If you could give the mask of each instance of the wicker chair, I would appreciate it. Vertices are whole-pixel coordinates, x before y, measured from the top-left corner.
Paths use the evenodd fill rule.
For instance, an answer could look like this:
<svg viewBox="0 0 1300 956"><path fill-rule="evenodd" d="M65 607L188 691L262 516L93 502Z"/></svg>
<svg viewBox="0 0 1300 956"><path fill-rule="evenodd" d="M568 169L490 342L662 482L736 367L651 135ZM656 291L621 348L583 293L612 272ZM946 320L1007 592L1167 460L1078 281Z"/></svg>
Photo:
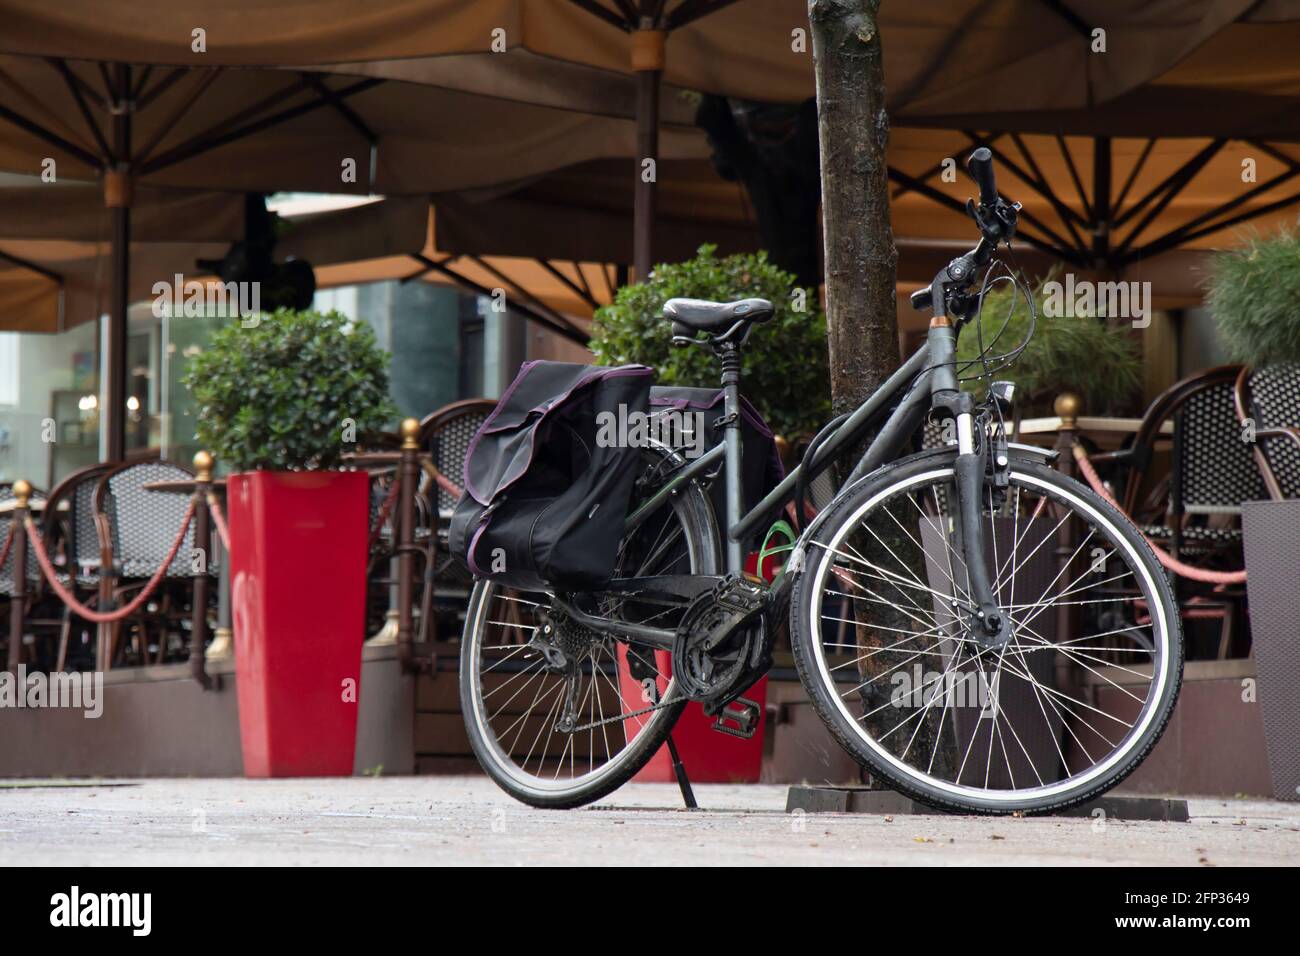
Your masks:
<svg viewBox="0 0 1300 956"><path fill-rule="evenodd" d="M100 580L99 570L102 557L94 513L94 494L99 481L113 466L108 463L98 463L71 473L50 492L41 523L41 531L59 575L61 584L70 588L79 601L89 604L96 604ZM61 618L55 669L61 671L67 667L70 653L74 659L74 669L95 667L91 636L95 631L95 626L76 627L77 616L64 604L60 613ZM75 629L80 639L74 645L71 639Z"/></svg>
<svg viewBox="0 0 1300 956"><path fill-rule="evenodd" d="M185 496L153 492L144 487L147 483L166 480L192 480L193 473L179 465L160 461L139 461L120 464L105 472L96 486L93 498L102 568L107 569L102 593L119 603L147 583L167 556L188 506ZM136 664L163 663L168 650L168 635L179 633L185 619L184 606L188 590L167 586L172 580L190 578L194 532L191 524L154 600L132 626L130 647L119 648L122 621L110 626L109 646L100 666L108 668L117 661L119 649ZM159 637L151 662L149 653L151 632ZM187 652L188 640L180 639L177 650ZM214 561L208 560L208 573L215 573Z"/></svg>
<svg viewBox="0 0 1300 956"><path fill-rule="evenodd" d="M1253 425L1256 442L1252 450L1269 495L1275 499L1300 498L1300 365L1281 364L1257 369L1242 368L1236 379L1234 390L1235 409L1242 426Z"/></svg>
<svg viewBox="0 0 1300 956"><path fill-rule="evenodd" d="M1119 451L1092 455L1093 464L1119 466L1111 475L1117 499L1143 533L1184 563L1215 570L1239 570L1243 565L1240 519L1242 502L1265 496L1265 482L1244 439L1235 409L1234 386L1241 371L1240 366L1218 366L1181 380L1157 398L1149 407L1130 447ZM1174 578L1175 591L1185 619L1216 619L1221 621L1217 657L1226 657L1242 616L1246 592L1239 586L1210 587ZM1151 485L1148 469L1157 451L1172 440L1169 479ZM1172 420L1172 436L1163 433L1162 427Z"/></svg>
<svg viewBox="0 0 1300 956"><path fill-rule="evenodd" d="M436 614L450 624L462 622L472 578L468 569L450 554L447 537L449 520L459 497L458 491L463 485L464 465L473 437L497 404L493 399L475 398L450 403L427 416L421 423L420 445L429 452L431 465L444 480L436 480L434 473L426 468L421 485L421 497L430 507L430 528L436 528L433 553L422 594L421 622L431 621L435 598L439 603ZM459 633L459 626L448 628L452 633Z"/></svg>

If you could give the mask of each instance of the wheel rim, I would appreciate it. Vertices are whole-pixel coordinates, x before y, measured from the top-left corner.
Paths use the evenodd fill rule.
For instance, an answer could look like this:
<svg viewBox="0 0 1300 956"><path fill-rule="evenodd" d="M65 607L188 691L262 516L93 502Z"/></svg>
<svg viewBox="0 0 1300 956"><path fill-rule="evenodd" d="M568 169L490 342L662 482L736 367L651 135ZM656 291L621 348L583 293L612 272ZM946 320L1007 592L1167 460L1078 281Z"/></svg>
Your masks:
<svg viewBox="0 0 1300 956"><path fill-rule="evenodd" d="M963 803L1012 806L1050 800L1091 787L1109 777L1144 740L1164 698L1173 662L1169 622L1150 568L1109 517L1077 493L1027 472L1015 472L998 521L987 507L985 523L999 604L1013 621L1013 641L997 652L967 640L964 569L942 530L950 525L952 467L941 467L909 477L880 490L856 508L827 544L816 543L809 612L814 667L845 723L883 766L905 779ZM1058 640L1047 624L1063 606L1092 624L1104 613L1128 615L1114 628L1087 627L1071 638ZM1057 531L1071 513L1084 524L1070 561L1061 567L1053 558ZM1042 575L1043 552L1052 565L1046 589L1025 592L1028 568ZM1101 555L1088 549L1103 544Z"/></svg>
<svg viewBox="0 0 1300 956"><path fill-rule="evenodd" d="M542 650L526 646L548 623L554 626L564 616L555 614L553 594L518 591L485 581L478 583L467 624L470 712L484 747L480 755L525 791L552 796L595 787L627 771L628 760L643 759L635 740L657 738L676 717L676 687L671 678L671 658L608 636L587 642L571 630L557 639L577 651L577 674L566 675L549 668ZM615 577L689 573L700 564L699 545L686 530L679 503L671 502L649 517L629 539L620 542ZM647 608L608 598L600 603L600 614L661 627L672 627L681 611ZM554 727L570 693L577 702L578 732L565 734Z"/></svg>

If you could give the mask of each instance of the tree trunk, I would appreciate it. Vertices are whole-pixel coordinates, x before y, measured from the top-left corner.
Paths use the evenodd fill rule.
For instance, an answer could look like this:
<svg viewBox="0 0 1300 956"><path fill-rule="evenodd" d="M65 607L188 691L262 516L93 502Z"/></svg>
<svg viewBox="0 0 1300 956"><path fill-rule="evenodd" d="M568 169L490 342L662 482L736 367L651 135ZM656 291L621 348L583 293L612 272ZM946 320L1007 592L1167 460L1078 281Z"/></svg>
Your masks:
<svg viewBox="0 0 1300 956"><path fill-rule="evenodd" d="M815 61L821 167L826 292L832 396L836 413L854 409L897 367L899 350L895 296L896 257L890 221L886 156L888 121L884 103L883 52L877 24L878 0L808 0L812 45Z"/></svg>
<svg viewBox="0 0 1300 956"><path fill-rule="evenodd" d="M896 257L890 220L886 155L888 120L884 104L883 52L877 25L878 0L809 0L812 46L815 59L820 147L827 318L832 396L835 413L850 411L863 402L900 363L895 295ZM863 717L880 723L873 732L903 760L911 754L934 754L928 768L940 776L950 772L952 727L943 728L940 708L919 709L910 697L893 698L894 683L903 667L897 655L880 655L898 633L907 633L917 626L903 607L852 601L858 656L855 661L861 682L856 689ZM901 567L919 582L927 581L924 554L901 529L882 528L870 537L855 531L861 557L882 567ZM913 638L918 660L933 661L941 650L938 636ZM841 462L843 473L852 469L860 449ZM862 570L851 565L840 572L855 580ZM886 732L892 724L904 728L903 733ZM857 580L859 591L873 583Z"/></svg>

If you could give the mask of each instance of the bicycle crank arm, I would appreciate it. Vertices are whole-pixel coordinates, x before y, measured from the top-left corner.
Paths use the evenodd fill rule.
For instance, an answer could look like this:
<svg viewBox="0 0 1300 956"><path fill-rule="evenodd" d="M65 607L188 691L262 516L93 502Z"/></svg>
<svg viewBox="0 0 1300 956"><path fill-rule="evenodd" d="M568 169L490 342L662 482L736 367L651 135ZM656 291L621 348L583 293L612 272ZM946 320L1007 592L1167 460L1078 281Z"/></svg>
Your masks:
<svg viewBox="0 0 1300 956"><path fill-rule="evenodd" d="M967 412L957 416L958 452L955 465L961 536L962 556L969 577L971 610L974 617L970 631L975 641L985 647L996 648L1007 643L1011 638L1010 618L999 609L989 578L985 547L985 526L982 520L987 448L987 442L982 442L979 451L975 449L972 416Z"/></svg>

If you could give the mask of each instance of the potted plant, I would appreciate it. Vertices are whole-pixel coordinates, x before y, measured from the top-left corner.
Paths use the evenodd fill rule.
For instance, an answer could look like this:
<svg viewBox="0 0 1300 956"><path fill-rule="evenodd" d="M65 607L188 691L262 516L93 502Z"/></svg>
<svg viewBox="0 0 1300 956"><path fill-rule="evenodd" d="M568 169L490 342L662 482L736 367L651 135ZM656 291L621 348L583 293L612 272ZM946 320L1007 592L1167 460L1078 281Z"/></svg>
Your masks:
<svg viewBox="0 0 1300 956"><path fill-rule="evenodd" d="M196 438L230 470L227 489L237 685L245 775L259 777L352 774L364 623L369 478L365 472L340 470L343 455L359 436L383 427L396 414L388 394L388 360L367 325L354 323L338 313L280 311L237 321L216 331L207 347L191 358L184 380L197 406Z"/></svg>
<svg viewBox="0 0 1300 956"><path fill-rule="evenodd" d="M715 245L705 245L687 262L657 265L646 282L620 287L613 302L595 312L590 347L601 365L643 364L658 370L658 384L718 388L720 372L717 360L703 348L673 348L667 322L662 318L662 307L668 299L679 296L722 301L758 296L774 303L774 317L755 328L744 349L742 375L743 391L776 433L791 438L817 431L831 416L826 326L815 289L799 287L794 276L768 261L766 251L717 258Z"/></svg>
<svg viewBox="0 0 1300 956"><path fill-rule="evenodd" d="M1228 357L1246 366L1237 382L1236 402L1244 440L1252 442L1254 455L1274 500L1243 503L1242 527L1253 652L1256 663L1258 693L1275 796L1279 799L1300 800L1300 755L1291 744L1300 732L1300 632L1295 623L1300 612L1300 594L1295 587L1300 571L1295 542L1300 541L1300 232L1284 228L1269 237L1249 237L1242 246L1216 254L1210 268L1207 300Z"/></svg>
<svg viewBox="0 0 1300 956"><path fill-rule="evenodd" d="M995 374L994 379L1013 381L1017 387L1017 416L1050 415L1055 397L1068 391L1078 395L1090 414L1117 414L1130 411L1141 385L1141 354L1132 336L1099 317L1058 315L1047 307L1047 284L1059 281L1059 270L1053 270L1032 287L1037 322L1027 346L1009 367ZM1029 335L1031 314L1024 294L1003 282L986 294L980 318L961 331L957 356L962 363L976 362L965 374L976 375L981 343L995 355L1010 352ZM982 390L986 383L977 379L968 385Z"/></svg>

